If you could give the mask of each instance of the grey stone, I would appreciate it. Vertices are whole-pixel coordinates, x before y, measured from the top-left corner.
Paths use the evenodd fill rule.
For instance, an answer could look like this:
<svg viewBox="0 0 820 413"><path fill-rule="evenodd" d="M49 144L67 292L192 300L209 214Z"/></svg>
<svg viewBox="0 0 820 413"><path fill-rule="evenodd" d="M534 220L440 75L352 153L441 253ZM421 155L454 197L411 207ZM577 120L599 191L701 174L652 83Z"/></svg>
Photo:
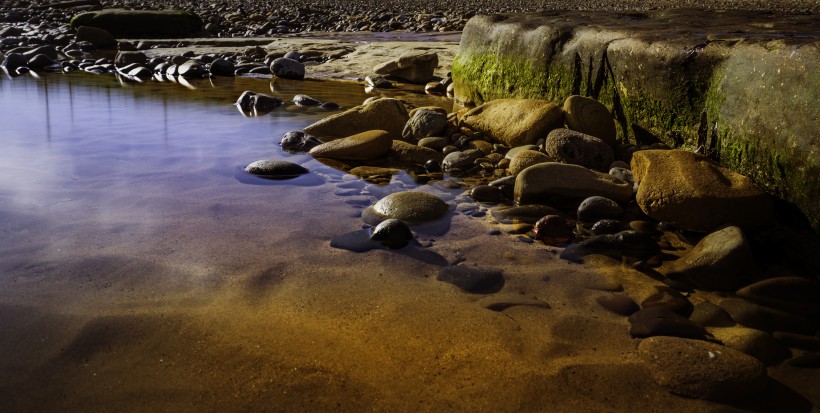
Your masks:
<svg viewBox="0 0 820 413"><path fill-rule="evenodd" d="M547 137L545 144L545 152L552 158L561 162L583 166L587 168L603 172L607 171L614 158L614 153L609 144L596 137L572 130L564 128L558 128L550 132Z"/></svg>
<svg viewBox="0 0 820 413"><path fill-rule="evenodd" d="M623 208L616 202L608 198L600 196L593 196L587 198L582 201L577 210L577 216L579 220L586 221L595 221L607 218L617 218L623 215Z"/></svg>
<svg viewBox="0 0 820 413"><path fill-rule="evenodd" d="M201 78L205 75L205 70L203 66L197 61L193 60L188 60L178 66L177 72L178 76L181 76L187 79Z"/></svg>
<svg viewBox="0 0 820 413"><path fill-rule="evenodd" d="M292 59L284 58L278 58L273 61L270 66L270 70L273 75L279 78L297 80L303 80L305 76L305 67L303 63Z"/></svg>
<svg viewBox="0 0 820 413"><path fill-rule="evenodd" d="M260 160L252 163L245 167L245 171L252 174L269 178L290 178L307 173L307 169L297 164L288 161L280 160Z"/></svg>
<svg viewBox="0 0 820 413"><path fill-rule="evenodd" d="M421 109L414 112L405 125L401 136L405 139L417 140L422 138L440 135L444 130L447 125L447 116L437 111L426 109Z"/></svg>

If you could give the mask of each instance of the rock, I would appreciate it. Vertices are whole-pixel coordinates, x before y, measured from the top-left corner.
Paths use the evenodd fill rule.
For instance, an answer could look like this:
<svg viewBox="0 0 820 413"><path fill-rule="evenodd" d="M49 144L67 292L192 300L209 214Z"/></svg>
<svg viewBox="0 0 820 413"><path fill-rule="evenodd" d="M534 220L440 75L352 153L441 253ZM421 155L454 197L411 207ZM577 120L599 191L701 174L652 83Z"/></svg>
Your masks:
<svg viewBox="0 0 820 413"><path fill-rule="evenodd" d="M548 303L538 299L519 295L489 295L477 301L479 305L490 310L500 312L513 307L531 307L547 309L551 308Z"/></svg>
<svg viewBox="0 0 820 413"><path fill-rule="evenodd" d="M551 131L547 136L545 144L545 152L553 159L561 162L583 166L587 168L599 171L607 171L614 158L614 152L610 145L598 138L565 128L559 128Z"/></svg>
<svg viewBox="0 0 820 413"><path fill-rule="evenodd" d="M706 236L685 255L679 259L670 263L664 274L670 279L683 281L704 289L726 291L733 291L746 284L760 271L755 262L753 251L740 228L732 226L720 230Z"/></svg>
<svg viewBox="0 0 820 413"><path fill-rule="evenodd" d="M301 62L302 62L303 58L302 54L296 51L292 50L286 53L283 57Z"/></svg>
<svg viewBox="0 0 820 413"><path fill-rule="evenodd" d="M323 103L317 99L311 97L307 95L301 94L297 94L292 99L293 103L301 107L311 107L318 106Z"/></svg>
<svg viewBox="0 0 820 413"><path fill-rule="evenodd" d="M307 173L307 169L297 164L282 160L259 160L250 164L244 168L246 172L259 176L267 178L279 178L286 179L295 177Z"/></svg>
<svg viewBox="0 0 820 413"><path fill-rule="evenodd" d="M480 157L481 155L480 151L474 150L470 150L466 151L457 151L447 154L442 161L442 167L445 172L456 170L467 171L474 167L474 161Z"/></svg>
<svg viewBox="0 0 820 413"><path fill-rule="evenodd" d="M362 217L365 222L374 225L385 219L398 219L412 225L435 220L444 216L449 209L449 206L437 196L427 193L415 191L405 191L391 194L383 198L367 209L363 212Z"/></svg>
<svg viewBox="0 0 820 413"><path fill-rule="evenodd" d="M691 321L703 327L729 327L736 324L729 314L719 306L707 301L706 301L695 304L693 310L689 317Z"/></svg>
<svg viewBox="0 0 820 413"><path fill-rule="evenodd" d="M639 338L658 336L669 336L698 339L704 339L708 333L705 329L686 318L664 307L649 307L636 312L630 316L628 320L631 325L629 332L631 336Z"/></svg>
<svg viewBox="0 0 820 413"><path fill-rule="evenodd" d="M370 166L360 166L352 168L347 172L351 174L357 176L365 180L372 181L377 181L384 180L385 183L390 180L394 174L400 173L402 169Z"/></svg>
<svg viewBox="0 0 820 413"><path fill-rule="evenodd" d="M481 151L482 155L487 157L491 156L494 152L494 145L484 140L480 139L474 139L467 142L465 149L475 149ZM500 157L499 160L503 158Z"/></svg>
<svg viewBox="0 0 820 413"><path fill-rule="evenodd" d="M659 307L667 309L687 318L692 313L693 307L689 300L678 291L670 287L664 286L655 286L657 292L644 299L641 303L641 308L645 309L653 307Z"/></svg>
<svg viewBox="0 0 820 413"><path fill-rule="evenodd" d="M613 294L596 297L596 302L604 308L611 312L624 316L629 316L640 310L640 307L628 296L620 294Z"/></svg>
<svg viewBox="0 0 820 413"><path fill-rule="evenodd" d="M595 221L607 218L617 218L623 215L623 209L619 204L612 200L601 196L591 196L582 201L577 210L577 216L579 220L586 221Z"/></svg>
<svg viewBox="0 0 820 413"><path fill-rule="evenodd" d="M499 99L488 102L468 111L461 119L460 125L482 133L493 141L512 147L534 144L553 129L560 127L563 121L563 114L560 108L551 102L532 99Z"/></svg>
<svg viewBox="0 0 820 413"><path fill-rule="evenodd" d="M502 202L504 196L502 190L497 187L486 185L478 185L470 190L470 197L478 202L497 203Z"/></svg>
<svg viewBox="0 0 820 413"><path fill-rule="evenodd" d="M22 54L16 53L8 53L0 66L4 67L10 72L14 72L20 67L27 65L27 59Z"/></svg>
<svg viewBox="0 0 820 413"><path fill-rule="evenodd" d="M147 80L153 77L153 72L147 68L142 66L137 66L128 71L127 74L130 77L135 78L141 80Z"/></svg>
<svg viewBox="0 0 820 413"><path fill-rule="evenodd" d="M642 259L645 259L659 254L661 251L657 243L648 235L632 231L623 231L613 234L597 235L585 240L578 244L574 244L567 248L561 253L560 257L573 262L583 262L580 258L588 254L601 254L613 257L619 259L625 256Z"/></svg>
<svg viewBox="0 0 820 413"><path fill-rule="evenodd" d="M474 293L490 293L499 291L503 287L504 281L503 273L500 269L481 267L474 267L462 265L452 265L441 268L437 276L437 280L452 284L467 292Z"/></svg>
<svg viewBox="0 0 820 413"><path fill-rule="evenodd" d="M635 152L632 157L632 171L638 186L636 200L642 211L655 220L668 222L682 229L703 232L709 232L723 225L735 225L747 230L754 230L766 225L772 219L773 209L769 196L758 188L751 179L720 166L703 156L680 150L648 150Z"/></svg>
<svg viewBox="0 0 820 413"><path fill-rule="evenodd" d="M77 28L75 36L75 42L81 42L85 41L89 42L99 49L107 49L114 48L118 44L116 40L109 31L100 28L87 26L81 26Z"/></svg>
<svg viewBox="0 0 820 413"><path fill-rule="evenodd" d="M576 95L568 97L564 102L563 107L567 126L571 129L597 138L605 142L610 146L614 147L617 143L616 128L613 117L609 110L601 103L594 99Z"/></svg>
<svg viewBox="0 0 820 413"><path fill-rule="evenodd" d="M297 80L303 80L305 76L305 67L303 63L295 60L282 57L284 58L278 58L273 61L270 66L270 70L273 75L279 78Z"/></svg>
<svg viewBox="0 0 820 413"><path fill-rule="evenodd" d="M428 148L439 152L446 146L450 144L449 140L447 138L439 137L427 137L419 140L417 144L418 146Z"/></svg>
<svg viewBox="0 0 820 413"><path fill-rule="evenodd" d="M594 223L590 229L590 231L595 235L614 234L619 232L623 230L624 226L622 222L617 220L611 219L603 219Z"/></svg>
<svg viewBox="0 0 820 413"><path fill-rule="evenodd" d="M233 77L236 69L235 65L230 61L226 59L222 58L218 58L210 63L209 71L212 76L218 76Z"/></svg>
<svg viewBox="0 0 820 413"><path fill-rule="evenodd" d="M126 66L129 64L135 63L141 65L146 65L148 60L145 53L137 51L120 51L116 54L115 61L115 66L120 67Z"/></svg>
<svg viewBox="0 0 820 413"><path fill-rule="evenodd" d="M386 155L391 149L393 142L386 131L378 130L362 132L348 137L327 142L312 148L308 153L317 158L325 158L354 161L375 159Z"/></svg>
<svg viewBox="0 0 820 413"><path fill-rule="evenodd" d="M308 151L314 147L323 143L318 139L302 131L288 131L283 137L280 142L280 145L284 150L296 152Z"/></svg>
<svg viewBox="0 0 820 413"><path fill-rule="evenodd" d="M37 54L29 59L27 63L28 67L33 70L37 70L41 69L46 66L54 64L54 60L48 56L44 54Z"/></svg>
<svg viewBox="0 0 820 413"><path fill-rule="evenodd" d="M523 145L514 147L509 150L504 154L505 158L510 160L518 154L524 151L539 151L539 146L534 144L530 145Z"/></svg>
<svg viewBox="0 0 820 413"><path fill-rule="evenodd" d="M636 184L631 170L627 168L619 167L610 167L609 174L616 178L620 179L633 185L633 192L636 192L638 188Z"/></svg>
<svg viewBox="0 0 820 413"><path fill-rule="evenodd" d="M397 219L388 219L378 224L373 230L370 237L371 240L379 242L388 247L394 249L402 248L410 243L410 241L414 239L412 232L407 224Z"/></svg>
<svg viewBox="0 0 820 413"><path fill-rule="evenodd" d="M342 107L338 104L334 102L324 102L319 105L319 108L328 111L337 110L341 108Z"/></svg>
<svg viewBox="0 0 820 413"><path fill-rule="evenodd" d="M411 83L420 84L424 84L428 82L432 79L435 69L438 65L438 56L435 52L427 51L408 51L399 56L399 58L392 60L376 66L373 69L376 74L394 77L405 80Z"/></svg>
<svg viewBox="0 0 820 413"><path fill-rule="evenodd" d="M567 220L559 215L552 214L544 216L535 222L533 229L533 237L543 242L548 245L561 245L571 241L574 237L573 227Z"/></svg>
<svg viewBox="0 0 820 413"><path fill-rule="evenodd" d="M196 14L185 11L175 10L139 10L105 9L104 10L87 12L76 15L70 21L71 27L75 30L82 26L89 26L104 29L115 35L120 35L135 38L188 35L202 30L203 22Z"/></svg>
<svg viewBox="0 0 820 413"><path fill-rule="evenodd" d="M779 310L763 306L743 300L737 299L727 299L720 302L719 306L725 310L731 317L741 325L771 333L775 331L789 332L807 335L813 335L817 329L817 323L801 316L795 315Z"/></svg>
<svg viewBox="0 0 820 413"><path fill-rule="evenodd" d="M522 171L530 166L542 163L549 162L550 158L545 154L541 152L533 150L522 150L516 152L510 160L510 163L507 169L511 175L517 175Z"/></svg>
<svg viewBox="0 0 820 413"><path fill-rule="evenodd" d="M436 82L428 82L424 88L425 93L429 94L438 95L445 95L447 88L442 83Z"/></svg>
<svg viewBox="0 0 820 413"><path fill-rule="evenodd" d="M259 94L249 91L244 91L237 100L236 104L243 113L252 113L256 115L261 115L269 112L274 109L279 107L284 103L282 100L275 97L264 94Z"/></svg>
<svg viewBox="0 0 820 413"><path fill-rule="evenodd" d="M23 56L30 59L37 55L42 54L47 56L53 60L56 60L58 57L58 53L56 47L53 45L42 45L44 46L39 46L27 51L23 52Z"/></svg>
<svg viewBox="0 0 820 413"><path fill-rule="evenodd" d="M597 195L612 199L617 202L627 202L632 196L632 187L627 183L609 175L593 171L580 166L553 162L547 162L528 167L517 175L515 187L515 201L520 204L549 202L550 198L557 197L576 199L582 199Z"/></svg>
<svg viewBox="0 0 820 413"><path fill-rule="evenodd" d="M673 337L654 337L642 340L638 347L639 352L648 365L652 376L659 385L679 396L723 402L738 402L745 401L759 394L765 390L768 380L765 366L759 360L735 350L712 343Z"/></svg>
<svg viewBox="0 0 820 413"><path fill-rule="evenodd" d="M440 162L443 158L442 154L434 150L398 140L394 140L391 149L391 156L395 157L399 162L412 164L423 165L432 160L435 162Z"/></svg>
<svg viewBox="0 0 820 413"><path fill-rule="evenodd" d="M366 86L372 88L393 88L395 87L392 82L382 77L378 76L366 76L364 79Z"/></svg>
<svg viewBox="0 0 820 413"><path fill-rule="evenodd" d="M510 224L521 223L534 224L542 218L548 215L558 215L558 210L544 205L524 205L520 206L498 206L490 210L492 217L502 224Z"/></svg>
<svg viewBox="0 0 820 413"><path fill-rule="evenodd" d="M177 71L177 75L183 77L187 79L191 79L202 78L206 72L203 66L198 62L194 60L188 60L178 66ZM266 96L264 95L257 95L260 96ZM279 105L275 106L278 107Z"/></svg>
<svg viewBox="0 0 820 413"><path fill-rule="evenodd" d="M370 103L352 108L344 112L332 115L304 128L305 132L324 140L332 140L374 129L387 131L391 140L401 140L403 128L409 118L406 108L399 100L384 98L375 100Z"/></svg>
<svg viewBox="0 0 820 413"><path fill-rule="evenodd" d="M820 317L820 285L815 281L800 277L788 276L772 278L760 281L742 288L736 292L738 296L759 304L789 312L816 318Z"/></svg>
<svg viewBox="0 0 820 413"><path fill-rule="evenodd" d="M726 346L756 358L768 366L777 364L791 357L791 351L777 340L770 335L759 330L743 327L735 326L737 327L715 328L709 329L709 332L718 340Z"/></svg>
<svg viewBox="0 0 820 413"><path fill-rule="evenodd" d="M403 130L402 135L403 139L408 139L417 140L422 138L440 135L444 130L447 125L447 116L436 111L426 109L422 109L414 112L407 122Z"/></svg>

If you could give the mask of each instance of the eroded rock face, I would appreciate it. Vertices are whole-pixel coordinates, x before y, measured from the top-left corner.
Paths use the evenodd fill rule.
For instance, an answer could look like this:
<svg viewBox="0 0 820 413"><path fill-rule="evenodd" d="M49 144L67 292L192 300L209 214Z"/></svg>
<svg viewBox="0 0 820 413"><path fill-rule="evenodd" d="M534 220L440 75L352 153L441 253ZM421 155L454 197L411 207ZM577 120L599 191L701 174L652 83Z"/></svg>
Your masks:
<svg viewBox="0 0 820 413"><path fill-rule="evenodd" d="M723 225L735 225L747 230L753 230L768 224L773 214L772 204L768 195L757 187L752 180L729 169L722 167L705 157L691 152L679 150L647 150L634 153L631 161L632 171L638 186L636 201L645 214L656 220L668 222L682 229L704 232L711 231Z"/></svg>
<svg viewBox="0 0 820 413"><path fill-rule="evenodd" d="M680 396L724 402L734 402L743 400L764 390L767 382L767 373L763 363L753 357L730 348L702 341L673 337L654 337L642 340L638 347L640 353L649 366L651 375L659 385Z"/></svg>
<svg viewBox="0 0 820 413"><path fill-rule="evenodd" d="M392 140L400 140L402 136L402 131L409 118L406 108L401 102L395 99L384 98L375 100L369 103L352 108L344 112L332 115L304 128L304 131L324 141L342 138L366 131L378 129L386 131Z"/></svg>
<svg viewBox="0 0 820 413"><path fill-rule="evenodd" d="M482 133L493 141L512 147L534 144L540 139L544 138L551 130L561 126L563 115L562 109L549 101L530 99L499 99L488 102L469 111L461 118L461 125Z"/></svg>

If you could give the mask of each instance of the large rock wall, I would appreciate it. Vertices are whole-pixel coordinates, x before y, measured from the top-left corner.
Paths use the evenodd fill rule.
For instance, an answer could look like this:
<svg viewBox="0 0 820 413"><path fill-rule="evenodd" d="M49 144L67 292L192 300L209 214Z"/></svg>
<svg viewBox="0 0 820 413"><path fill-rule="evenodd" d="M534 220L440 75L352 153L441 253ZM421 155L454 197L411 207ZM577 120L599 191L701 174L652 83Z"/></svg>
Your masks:
<svg viewBox="0 0 820 413"><path fill-rule="evenodd" d="M678 10L641 13L550 12L546 14L477 16L468 22L452 69L456 99L466 106L505 97L540 98L559 102L573 93L599 98L613 112L621 137L629 142L648 143L659 140L671 146L693 149L702 146L728 167L749 176L772 193L797 205L808 217L816 230L820 229L820 173L818 158L820 127L817 95L820 91L820 17L813 15L789 16L744 12Z"/></svg>

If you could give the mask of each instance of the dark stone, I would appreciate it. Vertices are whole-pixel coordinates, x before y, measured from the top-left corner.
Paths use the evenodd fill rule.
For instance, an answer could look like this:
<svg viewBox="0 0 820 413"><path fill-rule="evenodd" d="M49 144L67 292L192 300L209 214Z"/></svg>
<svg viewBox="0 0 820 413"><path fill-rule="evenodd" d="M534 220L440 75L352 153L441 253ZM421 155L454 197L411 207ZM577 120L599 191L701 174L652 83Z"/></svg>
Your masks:
<svg viewBox="0 0 820 413"><path fill-rule="evenodd" d="M802 368L810 368L815 369L820 368L820 355L816 352L807 352L791 359L787 363L791 366Z"/></svg>
<svg viewBox="0 0 820 413"><path fill-rule="evenodd" d="M303 131L290 131L285 134L280 142L280 146L285 150L291 152L306 152L322 143L319 139L306 133Z"/></svg>
<svg viewBox="0 0 820 413"><path fill-rule="evenodd" d="M479 185L470 190L470 197L479 202L498 203L503 200L503 192L498 188L493 186L485 185Z"/></svg>
<svg viewBox="0 0 820 413"><path fill-rule="evenodd" d="M149 79L153 76L153 72L145 67L138 65L127 72L127 76L141 80L145 80Z"/></svg>
<svg viewBox="0 0 820 413"><path fill-rule="evenodd" d="M75 37L75 41L87 41L91 43L96 47L100 49L107 49L114 48L117 44L116 40L109 31L100 28L87 26L80 26L77 30Z"/></svg>
<svg viewBox="0 0 820 413"><path fill-rule="evenodd" d="M282 160L260 160L252 163L245 167L246 172L262 177L276 179L289 179L307 173L307 169L297 164Z"/></svg>
<svg viewBox="0 0 820 413"><path fill-rule="evenodd" d="M521 223L534 224L546 215L557 215L558 211L551 207L543 205L533 204L532 205L512 206L499 206L491 209L491 214L500 224L512 224Z"/></svg>
<svg viewBox="0 0 820 413"><path fill-rule="evenodd" d="M414 238L409 226L401 220L395 219L388 219L378 224L373 230L370 237L370 240L379 242L392 249L402 248L407 245Z"/></svg>
<svg viewBox="0 0 820 413"><path fill-rule="evenodd" d="M115 65L118 67L122 67L132 63L136 63L141 65L145 65L148 61L147 57L144 52L136 51L121 51L116 54L115 60Z"/></svg>
<svg viewBox="0 0 820 413"><path fill-rule="evenodd" d="M285 103L282 100L275 97L263 94L259 94L250 91L246 91L241 94L236 103L236 104L243 113L252 113L256 115L259 115L267 113Z"/></svg>
<svg viewBox="0 0 820 413"><path fill-rule="evenodd" d="M779 277L767 279L747 286L738 290L736 294L741 297L766 306L790 312L813 317L820 317L820 285L815 281L800 277L789 276L791 277Z"/></svg>
<svg viewBox="0 0 820 413"><path fill-rule="evenodd" d="M726 311L719 306L708 301L704 301L694 305L693 310L689 318L693 322L703 327L727 327L735 325L736 323Z"/></svg>
<svg viewBox="0 0 820 413"><path fill-rule="evenodd" d="M665 286L656 286L657 293L653 294L640 303L643 309L654 307L660 307L665 308L685 317L687 317L693 312L693 306L689 300L678 291L672 288Z"/></svg>
<svg viewBox="0 0 820 413"><path fill-rule="evenodd" d="M623 208L616 202L610 199L600 196L591 196L582 201L577 210L577 215L579 220L588 221L594 221L607 218L617 218L623 215Z"/></svg>
<svg viewBox="0 0 820 413"><path fill-rule="evenodd" d="M729 313L731 317L741 325L771 333L775 331L791 332L808 335L814 334L817 329L817 323L809 319L779 310L763 306L750 302L738 299L728 299L720 302L719 306Z"/></svg>
<svg viewBox="0 0 820 413"><path fill-rule="evenodd" d="M574 244L567 248L561 253L561 257L570 261L577 262L581 262L581 257L587 254L601 254L611 256L615 258L620 258L624 256L643 259L659 254L661 250L656 241L651 236L633 231L622 231L616 234L596 235L578 244Z"/></svg>
<svg viewBox="0 0 820 413"><path fill-rule="evenodd" d="M27 65L29 68L34 70L41 69L46 66L54 64L54 59L44 54L37 54L29 59Z"/></svg>
<svg viewBox="0 0 820 413"><path fill-rule="evenodd" d="M706 337L707 333L705 329L686 318L668 309L661 307L650 307L641 310L631 315L628 320L631 323L630 334L634 337L642 338L654 336L672 336L685 338L702 339Z"/></svg>
<svg viewBox="0 0 820 413"><path fill-rule="evenodd" d="M326 110L328 111L341 109L341 107L339 104L332 102L324 102L319 105L320 109Z"/></svg>
<svg viewBox="0 0 820 413"><path fill-rule="evenodd" d="M460 265L453 265L442 268L438 273L437 280L453 284L466 292L475 293L493 293L498 291L504 286L504 279L502 270L484 267L476 267Z"/></svg>
<svg viewBox="0 0 820 413"><path fill-rule="evenodd" d="M4 67L10 72L14 72L20 67L26 65L27 61L26 57L21 54L17 53L8 53L0 66Z"/></svg>
<svg viewBox="0 0 820 413"><path fill-rule="evenodd" d="M220 76L233 77L236 69L234 64L230 61L222 58L218 58L211 62L209 70L210 74L216 76Z"/></svg>
<svg viewBox="0 0 820 413"><path fill-rule="evenodd" d="M629 316L640 310L640 307L628 296L620 294L614 294L596 297L596 302L604 308L613 313L625 316Z"/></svg>
<svg viewBox="0 0 820 413"><path fill-rule="evenodd" d="M500 312L513 307L532 307L546 309L550 309L551 307L548 303L538 299L519 295L502 296L492 295L481 299L477 303L483 307L493 311Z"/></svg>
<svg viewBox="0 0 820 413"><path fill-rule="evenodd" d="M188 79L202 78L205 74L205 70L203 66L198 62L193 60L187 60L187 61L179 65L177 71L178 75Z"/></svg>
<svg viewBox="0 0 820 413"><path fill-rule="evenodd" d="M591 226L590 231L595 235L614 234L619 232L623 230L624 226L622 222L617 220L611 219L603 219L596 222Z"/></svg>
<svg viewBox="0 0 820 413"><path fill-rule="evenodd" d="M307 95L301 94L297 94L292 98L293 103L301 107L309 107L318 106L322 104L322 102L318 100Z"/></svg>
<svg viewBox="0 0 820 413"><path fill-rule="evenodd" d="M138 10L106 9L99 11L95 11L78 14L71 19L71 27L75 30L81 26L89 26L104 29L115 35L121 35L138 38L161 36L176 36L190 34L202 30L203 21L196 14L185 11L175 10Z"/></svg>
<svg viewBox="0 0 820 413"><path fill-rule="evenodd" d="M273 61L270 66L270 71L274 76L285 79L303 80L305 76L305 66L300 62L292 59L282 58L278 58Z"/></svg>
<svg viewBox="0 0 820 413"><path fill-rule="evenodd" d="M546 215L540 219L534 224L533 231L533 237L543 242L548 245L559 245L564 244L570 241L574 238L573 226L563 217L559 215Z"/></svg>

